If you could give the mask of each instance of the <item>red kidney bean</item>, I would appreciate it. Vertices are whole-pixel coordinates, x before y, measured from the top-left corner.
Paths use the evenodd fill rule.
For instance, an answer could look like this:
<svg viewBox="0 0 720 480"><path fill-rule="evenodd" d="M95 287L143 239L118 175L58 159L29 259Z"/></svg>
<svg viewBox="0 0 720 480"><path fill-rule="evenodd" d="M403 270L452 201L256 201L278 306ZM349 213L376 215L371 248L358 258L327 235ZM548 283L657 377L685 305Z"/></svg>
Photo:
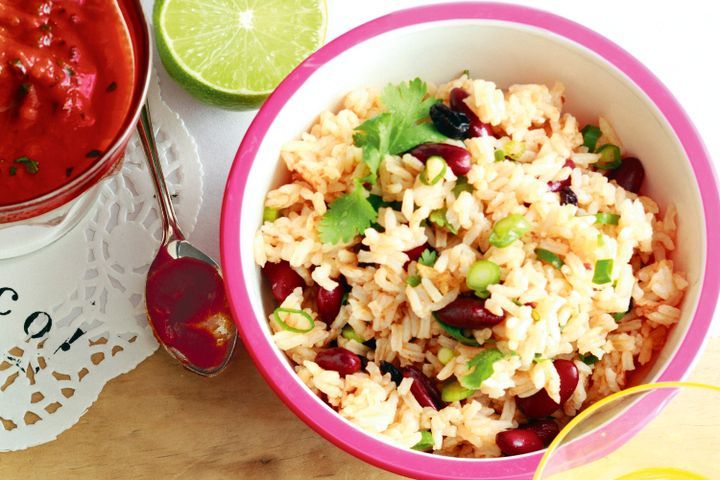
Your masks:
<svg viewBox="0 0 720 480"><path fill-rule="evenodd" d="M491 327L500 323L504 320L504 316L498 316L493 314L484 307L485 301L479 298L471 297L459 297L439 311L434 312L438 319L445 324L460 328L478 329L482 328Z"/></svg>
<svg viewBox="0 0 720 480"><path fill-rule="evenodd" d="M470 137L491 136L492 134L492 127L489 125L481 121L468 105L463 101L469 94L461 88L453 88L450 93L450 107L454 110L465 114L470 121L470 126L469 133Z"/></svg>
<svg viewBox="0 0 720 480"><path fill-rule="evenodd" d="M572 361L559 359L552 362L560 378L560 403L555 402L548 394L546 390L542 389L530 396L525 398L516 398L517 407L529 418L547 417L559 409L572 395L579 381L579 374L577 368Z"/></svg>
<svg viewBox="0 0 720 480"><path fill-rule="evenodd" d="M269 281L271 285L271 290L274 297L280 304L296 288L305 286L303 279L298 273L294 271L288 262L283 260L277 263L266 263L262 270L263 273Z"/></svg>
<svg viewBox="0 0 720 480"><path fill-rule="evenodd" d="M569 189L571 184L571 176L567 176L569 177L560 181L548 182L549 191L554 192ZM571 159L567 159L562 167L568 167L572 169L576 168L575 163Z"/></svg>
<svg viewBox="0 0 720 480"><path fill-rule="evenodd" d="M421 254L430 246L426 243L424 244L404 252L410 259L403 265L405 269L409 263L413 261L417 261Z"/></svg>
<svg viewBox="0 0 720 480"><path fill-rule="evenodd" d="M559 433L559 427L553 419L538 419L524 426L523 428L535 432L545 446L548 446Z"/></svg>
<svg viewBox="0 0 720 480"><path fill-rule="evenodd" d="M318 315L322 321L328 324L332 323L334 321L338 314L342 305L343 297L347 290L347 287L343 277L337 280L338 286L332 290L328 290L318 286L317 295L316 294L317 311Z"/></svg>
<svg viewBox="0 0 720 480"><path fill-rule="evenodd" d="M454 139L463 140L469 137L470 121L468 117L461 112L455 111L443 103L436 103L429 108L429 114L434 126L439 132L448 137Z"/></svg>
<svg viewBox="0 0 720 480"><path fill-rule="evenodd" d="M418 146L408 152L423 163L432 156L441 156L455 175L464 175L471 169L471 156L469 152L463 148L453 145L437 143L427 143Z"/></svg>
<svg viewBox="0 0 720 480"><path fill-rule="evenodd" d="M362 366L362 361L358 355L348 350L341 347L337 347L319 352L314 361L322 368L326 370L332 370L337 372L342 376L352 374L361 370Z"/></svg>
<svg viewBox="0 0 720 480"><path fill-rule="evenodd" d="M391 363L384 360L380 362L380 369L381 373L385 374L389 373L393 382L397 385L399 385L404 377L401 371Z"/></svg>
<svg viewBox="0 0 720 480"><path fill-rule="evenodd" d="M571 179L569 176L567 179L559 181L548 182L548 187L551 192L557 192L569 188L571 184Z"/></svg>
<svg viewBox="0 0 720 480"><path fill-rule="evenodd" d="M440 411L446 404L442 401L440 393L430 379L418 368L412 365L409 365L402 368L402 375L406 378L412 378L413 382L411 388L411 392L420 405L424 407L430 407Z"/></svg>
<svg viewBox="0 0 720 480"><path fill-rule="evenodd" d="M536 451L544 448L543 443L536 433L530 430L522 429L515 429L499 432L496 436L496 443L504 455L510 456L519 455Z"/></svg>
<svg viewBox="0 0 720 480"><path fill-rule="evenodd" d="M634 193L638 193L643 182L645 174L643 165L640 160L634 157L629 157L622 159L621 165L616 169L610 171L608 175L608 179L614 179L618 185L626 190Z"/></svg>
<svg viewBox="0 0 720 480"><path fill-rule="evenodd" d="M574 191L570 187L566 187L561 189L559 193L560 201L561 205L565 205L568 204L573 205L577 205L578 201L577 197Z"/></svg>
<svg viewBox="0 0 720 480"><path fill-rule="evenodd" d="M560 394L561 404L564 404L573 394L579 381L579 372L573 361L567 360L559 359L552 362L559 375L560 379Z"/></svg>

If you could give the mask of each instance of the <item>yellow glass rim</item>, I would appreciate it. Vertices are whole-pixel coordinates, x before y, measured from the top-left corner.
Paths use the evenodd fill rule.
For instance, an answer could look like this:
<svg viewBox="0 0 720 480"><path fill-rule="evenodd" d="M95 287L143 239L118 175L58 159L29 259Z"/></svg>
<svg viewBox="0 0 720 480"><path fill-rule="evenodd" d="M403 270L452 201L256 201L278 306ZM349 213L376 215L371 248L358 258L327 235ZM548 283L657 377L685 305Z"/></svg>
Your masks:
<svg viewBox="0 0 720 480"><path fill-rule="evenodd" d="M572 429L595 412L600 409L618 399L628 397L640 393L661 389L694 388L702 389L720 392L720 386L711 385L697 382L660 382L635 386L612 394L602 399L591 405L574 417L558 434L547 448L545 453L542 458L534 475L532 480L541 480L541 476L547 465L549 458L555 451Z"/></svg>

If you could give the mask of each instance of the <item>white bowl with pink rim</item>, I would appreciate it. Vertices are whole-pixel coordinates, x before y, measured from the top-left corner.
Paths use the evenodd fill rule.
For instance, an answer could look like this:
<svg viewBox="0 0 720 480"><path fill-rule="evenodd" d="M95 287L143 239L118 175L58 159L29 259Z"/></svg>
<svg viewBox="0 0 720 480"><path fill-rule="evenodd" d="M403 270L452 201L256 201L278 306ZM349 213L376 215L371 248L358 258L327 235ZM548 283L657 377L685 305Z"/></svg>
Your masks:
<svg viewBox="0 0 720 480"><path fill-rule="evenodd" d="M245 345L265 379L292 411L333 444L372 464L414 478L530 479L543 452L494 459L458 459L406 450L369 435L340 417L302 384L283 353L272 343L267 318L275 306L253 259L253 237L262 220L264 195L288 175L278 156L282 145L306 130L323 110L336 109L345 94L355 88L419 78L442 84L468 68L474 78L490 79L503 88L515 83L565 83L568 112L577 116L581 123L594 121L600 113L609 119L619 133L627 150L642 160L646 169L645 191L662 205L676 204L679 214L678 248L673 259L690 280L680 320L643 382L680 380L688 373L699 353L708 332L720 285L720 200L711 164L696 130L673 96L640 62L613 43L589 29L561 17L525 7L491 3L456 3L426 6L393 13L367 23L334 40L307 59L286 78L260 110L237 152L225 191L221 225L221 254L230 302ZM600 433L620 443L647 422L661 405L662 398L647 397L602 428ZM616 448L616 442L608 440L608 448Z"/></svg>

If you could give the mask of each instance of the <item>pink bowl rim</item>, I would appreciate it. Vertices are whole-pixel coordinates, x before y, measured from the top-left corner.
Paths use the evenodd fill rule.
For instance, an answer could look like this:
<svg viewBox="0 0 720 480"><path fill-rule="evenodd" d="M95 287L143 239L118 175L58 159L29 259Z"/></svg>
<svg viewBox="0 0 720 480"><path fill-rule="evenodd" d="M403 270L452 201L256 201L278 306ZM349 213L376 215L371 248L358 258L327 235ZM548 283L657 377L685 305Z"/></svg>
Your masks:
<svg viewBox="0 0 720 480"><path fill-rule="evenodd" d="M320 434L337 446L363 460L382 468L415 478L492 478L496 479L529 478L540 460L542 452L522 456L483 460L460 459L422 454L391 446L352 427L329 409L317 408L317 402L288 370L278 363L274 348L266 339L260 321L255 317L244 282L240 252L242 247L239 236L243 194L251 166L263 137L284 105L317 69L351 47L383 33L418 24L452 20L488 20L512 23L544 30L587 48L621 71L647 95L675 132L689 160L697 181L705 217L706 243L706 267L695 315L677 352L660 375L658 381L681 380L691 367L702 347L710 326L720 287L720 218L716 215L720 208L720 198L711 162L702 142L690 119L669 91L643 64L610 40L581 25L560 16L528 7L497 3L460 2L422 6L394 12L370 21L346 33L327 44L303 62L281 83L259 111L244 137L235 157L227 182L223 200L220 230L221 254L228 298L244 343L258 369L275 392L294 413Z"/></svg>

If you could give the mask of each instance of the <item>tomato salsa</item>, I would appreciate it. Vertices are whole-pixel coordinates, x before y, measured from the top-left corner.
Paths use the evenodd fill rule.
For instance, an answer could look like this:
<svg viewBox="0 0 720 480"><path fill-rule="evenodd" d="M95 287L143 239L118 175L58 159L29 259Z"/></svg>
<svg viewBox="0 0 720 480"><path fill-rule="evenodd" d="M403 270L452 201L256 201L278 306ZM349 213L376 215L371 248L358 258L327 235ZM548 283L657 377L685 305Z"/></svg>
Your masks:
<svg viewBox="0 0 720 480"><path fill-rule="evenodd" d="M164 345L185 357L190 363L199 368L210 371L216 369L222 365L233 345L234 329L226 297L222 278L213 267L196 259L187 257L171 260L165 251L161 250L148 275L146 291L149 318L156 336Z"/></svg>
<svg viewBox="0 0 720 480"><path fill-rule="evenodd" d="M130 37L118 6L113 0L0 0L0 206L17 204L47 194L66 184L96 163L119 135L132 100L134 67Z"/></svg>

